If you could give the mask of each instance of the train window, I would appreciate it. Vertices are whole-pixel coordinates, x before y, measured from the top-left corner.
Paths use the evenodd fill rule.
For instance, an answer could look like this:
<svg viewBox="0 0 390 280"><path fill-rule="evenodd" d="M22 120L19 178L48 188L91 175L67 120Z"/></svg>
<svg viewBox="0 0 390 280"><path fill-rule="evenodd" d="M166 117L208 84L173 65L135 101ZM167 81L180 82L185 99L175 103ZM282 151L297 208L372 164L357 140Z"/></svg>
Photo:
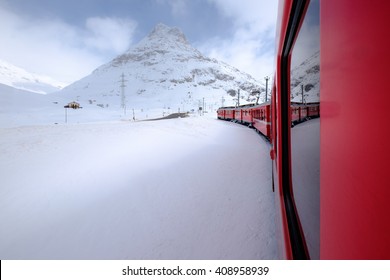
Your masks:
<svg viewBox="0 0 390 280"><path fill-rule="evenodd" d="M319 259L320 255L320 172L319 166L320 158L319 144L320 138L320 122L319 115L314 114L312 110L320 107L320 57L319 14L319 0L311 0L304 19L293 48L291 57L290 80L290 91L291 101L301 107L300 115L297 121L293 120L297 123L291 130L291 156L292 186L294 198L309 254L311 259ZM298 107L291 110L298 114ZM309 106L313 108L309 110Z"/></svg>

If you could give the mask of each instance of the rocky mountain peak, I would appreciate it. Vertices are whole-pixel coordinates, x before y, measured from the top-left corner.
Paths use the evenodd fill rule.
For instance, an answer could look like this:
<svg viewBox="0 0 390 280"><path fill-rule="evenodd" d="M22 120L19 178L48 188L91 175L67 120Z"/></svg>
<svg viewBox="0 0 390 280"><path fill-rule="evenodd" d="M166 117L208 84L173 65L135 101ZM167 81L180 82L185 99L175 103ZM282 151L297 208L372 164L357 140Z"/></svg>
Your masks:
<svg viewBox="0 0 390 280"><path fill-rule="evenodd" d="M117 66L123 65L130 62L143 62L147 64L154 64L169 57L172 59L179 60L187 59L191 57L203 58L202 54L196 49L189 44L185 36L179 28L175 27L169 27L159 22L149 34L137 44L131 48L125 53L115 58L110 64L103 66L103 68L114 65Z"/></svg>
<svg viewBox="0 0 390 280"><path fill-rule="evenodd" d="M185 36L181 30L179 28L175 27L170 27L164 24L160 23L158 23L150 33L147 37L152 40L156 39L159 40L159 39L170 40L178 42L185 44L189 44Z"/></svg>

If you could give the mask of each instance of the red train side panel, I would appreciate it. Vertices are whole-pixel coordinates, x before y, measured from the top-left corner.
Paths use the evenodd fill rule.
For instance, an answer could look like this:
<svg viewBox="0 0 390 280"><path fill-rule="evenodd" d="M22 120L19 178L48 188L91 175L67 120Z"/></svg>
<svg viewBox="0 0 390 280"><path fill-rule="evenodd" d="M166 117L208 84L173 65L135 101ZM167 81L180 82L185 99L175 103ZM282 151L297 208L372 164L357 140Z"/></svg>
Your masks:
<svg viewBox="0 0 390 280"><path fill-rule="evenodd" d="M217 118L220 119L224 120L225 118L225 109L221 108L220 107L217 111Z"/></svg>
<svg viewBox="0 0 390 280"><path fill-rule="evenodd" d="M307 117L309 118L313 118L320 117L320 105L318 104L308 104L307 107Z"/></svg>
<svg viewBox="0 0 390 280"><path fill-rule="evenodd" d="M246 108L242 108L242 121L241 119L242 124L249 125L247 126L252 126L253 124L253 117L251 113L251 109L248 107L244 107Z"/></svg>
<svg viewBox="0 0 390 280"><path fill-rule="evenodd" d="M329 0L321 2L321 63L322 67L321 78L321 258L328 259L390 259L390 227L389 218L390 214L389 199L390 195L389 170L390 148L389 113L390 96L387 87L390 61L388 35L383 27L388 26L390 11L390 1L352 1Z"/></svg>
<svg viewBox="0 0 390 280"><path fill-rule="evenodd" d="M234 107L221 107L223 108L219 108L217 112L219 120L220 119L230 121L234 119Z"/></svg>
<svg viewBox="0 0 390 280"><path fill-rule="evenodd" d="M258 131L268 138L269 140L271 136L271 120L270 107L270 103L263 103L265 104L258 105L251 108L251 114L253 117L253 122L252 126Z"/></svg>
<svg viewBox="0 0 390 280"><path fill-rule="evenodd" d="M234 111L234 120L240 123L241 123L242 119L242 110L239 108L235 108Z"/></svg>
<svg viewBox="0 0 390 280"><path fill-rule="evenodd" d="M371 2L347 0L327 0L319 2L320 20L320 63L321 69L320 106L311 106L306 111L307 117L320 116L320 145L320 204L320 213L319 258L324 259L390 259L390 224L388 220L390 213L389 203L390 191L388 179L390 153L387 108L390 103L390 96L386 90L389 62L388 41L382 26L387 26L390 4L387 0ZM272 98L272 131L273 145L270 157L274 159L274 176L278 222L283 258L305 258L308 240L303 231L302 218L296 205L296 184L292 183L295 164L292 160L292 139L299 126L304 127L312 121L307 122L292 129L290 125L292 120L303 117L290 109L290 81L291 53L297 37L294 30L300 32L301 18L305 13L308 6L306 1L281 0L278 15L275 83ZM296 213L296 218L288 217L291 211ZM301 232L301 241L297 236Z"/></svg>

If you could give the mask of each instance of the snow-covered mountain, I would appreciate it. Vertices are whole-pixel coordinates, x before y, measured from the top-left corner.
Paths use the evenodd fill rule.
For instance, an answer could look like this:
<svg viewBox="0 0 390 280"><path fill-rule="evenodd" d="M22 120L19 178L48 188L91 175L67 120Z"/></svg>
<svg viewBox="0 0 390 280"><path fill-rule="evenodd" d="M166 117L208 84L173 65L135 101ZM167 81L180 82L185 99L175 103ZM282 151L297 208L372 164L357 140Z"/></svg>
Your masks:
<svg viewBox="0 0 390 280"><path fill-rule="evenodd" d="M311 102L319 102L320 100L320 52L318 51L294 68L292 69L291 86L291 101L296 102L302 102L302 85L303 87L303 92L304 102L308 103Z"/></svg>
<svg viewBox="0 0 390 280"><path fill-rule="evenodd" d="M59 94L70 99L77 100L81 103L107 108L118 107L125 103L126 107L140 110L152 108L171 108L175 110L179 108L184 111L197 110L203 103L203 97L206 103L206 109L216 108L222 105L235 105L236 92L240 89L241 98L245 100L250 101L256 100L256 96L250 95L252 91L262 88L259 82L252 77L225 63L204 56L196 49L190 45L185 36L178 28L172 28L162 24L158 24L149 35L125 53L116 57L111 61L99 67L88 76L74 83L62 90ZM124 92L125 101L122 101L122 88Z"/></svg>
<svg viewBox="0 0 390 280"><path fill-rule="evenodd" d="M31 73L19 67L13 65L5 61L0 60L0 83L14 88L37 93L44 94L54 92L60 90L66 85L49 77L42 75Z"/></svg>
<svg viewBox="0 0 390 280"><path fill-rule="evenodd" d="M49 92L40 88L31 88L33 86L54 85L40 76L30 75L25 71L2 62L2 80L0 80L0 101L7 106L0 107L0 127L10 127L24 125L73 123L79 123L118 120L138 120L158 118L177 112L198 112L199 106L211 113L222 105L226 106L236 104L238 90L240 90L240 104L247 102L254 102L257 98L257 93L251 95L252 91L264 91L263 86L252 77L225 63L206 57L189 44L184 34L177 28L171 28L159 23L150 34L129 50L111 61L99 67L89 75L59 91L44 95L40 94L32 94L31 91L40 92ZM82 110L63 109L67 104L73 101L80 103ZM31 92L25 92L14 88L27 88ZM122 89L124 93L122 98Z"/></svg>

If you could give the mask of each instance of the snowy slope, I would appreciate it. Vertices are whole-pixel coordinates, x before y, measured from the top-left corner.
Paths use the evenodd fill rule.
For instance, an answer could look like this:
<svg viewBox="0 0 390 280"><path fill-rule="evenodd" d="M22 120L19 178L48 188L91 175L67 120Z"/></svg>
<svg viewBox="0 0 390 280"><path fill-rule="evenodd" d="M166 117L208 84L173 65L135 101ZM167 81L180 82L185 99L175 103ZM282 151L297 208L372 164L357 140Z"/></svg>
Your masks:
<svg viewBox="0 0 390 280"><path fill-rule="evenodd" d="M128 51L95 70L92 74L63 89L60 94L84 103L102 104L106 107L116 107L121 106L121 91L122 79L125 87L126 103L126 108L145 109L168 107L176 109L180 107L184 111L197 110L203 103L203 97L206 101L208 110L212 106L216 108L221 106L223 97L225 101L225 105L234 104L235 93L239 88L243 100L255 100L257 96L249 96L252 91L260 88L260 83L249 75L241 72L237 69L214 59L207 58L189 44L184 35L178 28L171 28L162 24L158 24L149 35Z"/></svg>
<svg viewBox="0 0 390 280"><path fill-rule="evenodd" d="M6 259L272 259L277 258L274 217L275 209L271 183L271 167L268 144L250 129L239 125L216 120L214 114L212 118L201 117L145 122L115 122L96 124L34 126L11 128L0 128L0 259Z"/></svg>
<svg viewBox="0 0 390 280"><path fill-rule="evenodd" d="M30 73L23 69L15 66L7 62L0 60L0 84L8 85L17 89L43 94L54 92L59 90L63 88L65 84L57 81L47 76L31 73Z"/></svg>
<svg viewBox="0 0 390 280"><path fill-rule="evenodd" d="M12 127L30 125L62 123L64 122L64 108L63 106L67 104L67 101L60 98L49 95L38 94L14 88L6 85L0 84L0 127ZM91 116L83 120L85 121L91 121ZM81 121L80 117L77 121Z"/></svg>

